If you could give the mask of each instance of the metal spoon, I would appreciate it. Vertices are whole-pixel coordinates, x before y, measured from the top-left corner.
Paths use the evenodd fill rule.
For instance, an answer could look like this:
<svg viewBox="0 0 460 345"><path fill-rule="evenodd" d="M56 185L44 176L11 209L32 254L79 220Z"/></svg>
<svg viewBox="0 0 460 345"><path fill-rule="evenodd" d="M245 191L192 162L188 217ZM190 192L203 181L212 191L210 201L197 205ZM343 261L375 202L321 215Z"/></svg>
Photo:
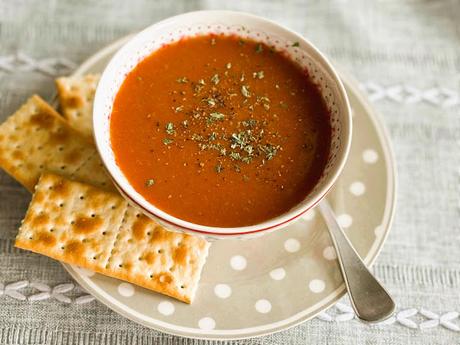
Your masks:
<svg viewBox="0 0 460 345"><path fill-rule="evenodd" d="M389 294L381 284L367 268L341 228L331 207L327 200L323 199L318 206L327 226L335 248L340 266L341 272L354 310L359 319L368 322L376 322L385 320L392 315L395 309L395 303Z"/></svg>

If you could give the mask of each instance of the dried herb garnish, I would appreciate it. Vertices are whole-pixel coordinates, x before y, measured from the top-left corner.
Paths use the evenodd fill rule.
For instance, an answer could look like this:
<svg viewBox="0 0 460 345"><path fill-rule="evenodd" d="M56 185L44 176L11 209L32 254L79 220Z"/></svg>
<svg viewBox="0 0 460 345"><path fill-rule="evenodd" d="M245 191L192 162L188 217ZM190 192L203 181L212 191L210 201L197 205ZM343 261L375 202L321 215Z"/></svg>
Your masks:
<svg viewBox="0 0 460 345"><path fill-rule="evenodd" d="M224 169L221 163L219 162L215 167L215 169L216 173L220 174Z"/></svg>
<svg viewBox="0 0 460 345"><path fill-rule="evenodd" d="M177 113L180 112L182 112L184 110L184 106L182 105L177 107L173 110Z"/></svg>
<svg viewBox="0 0 460 345"><path fill-rule="evenodd" d="M175 80L178 81L176 82L183 84L188 83L188 79L185 77L181 77Z"/></svg>
<svg viewBox="0 0 460 345"><path fill-rule="evenodd" d="M223 120L225 116L225 115L219 112L212 112L214 113L210 113L210 115L209 115L213 122L214 121Z"/></svg>
<svg viewBox="0 0 460 345"><path fill-rule="evenodd" d="M214 74L211 79L211 82L215 84L213 85L217 85L220 81L219 75L218 74Z"/></svg>
<svg viewBox="0 0 460 345"><path fill-rule="evenodd" d="M251 96L249 89L249 87L245 85L242 85L241 88L241 94L246 98L250 98Z"/></svg>
<svg viewBox="0 0 460 345"><path fill-rule="evenodd" d="M169 145L173 143L175 141L171 138L164 138L163 140L163 144L165 145Z"/></svg>
<svg viewBox="0 0 460 345"><path fill-rule="evenodd" d="M259 72L254 72L253 74L253 78L256 79L263 79L264 77L264 71L257 71Z"/></svg>
<svg viewBox="0 0 460 345"><path fill-rule="evenodd" d="M228 168L239 173L245 169L245 165L256 161L260 164L264 165L278 154L281 148L276 141L279 137L270 132L266 131L268 120L256 119L251 117L259 115L260 108L268 112L272 105L270 99L264 94L258 95L256 87L250 88L250 81L245 81L248 71L235 69L231 62L226 62L222 67L214 67L209 63L205 66L214 70L210 75L203 75L197 80L190 80L184 76L175 80L180 84L188 83L192 94L196 101L190 108L176 103L172 110L184 117L175 124L171 122L165 123L165 132L167 136L163 140L164 145L172 145L177 134L186 135L185 139L195 142L198 150L215 152L216 161L214 169L218 174L222 173L229 163ZM254 70L249 72L250 79L260 80L265 78L264 70ZM189 91L185 87L179 88L171 93L180 96L186 102L185 95L189 95ZM257 54L269 49L261 44L254 45ZM250 112L245 120L239 121L237 115L242 111ZM205 163L198 161L199 166L203 169ZM284 108L288 106L281 101L279 105ZM214 37L211 41L211 45L217 44ZM246 182L250 178L244 174L243 178ZM280 85L274 84L275 88L279 89ZM228 120L230 127L224 126ZM179 140L176 147L181 147ZM273 118L279 118L273 113ZM241 45L246 44L242 40ZM224 157L228 157L227 162Z"/></svg>
<svg viewBox="0 0 460 345"><path fill-rule="evenodd" d="M259 150L263 152L266 156L266 160L270 160L275 157L279 149L279 146L275 146L271 144L266 144L262 146L259 146Z"/></svg>
<svg viewBox="0 0 460 345"><path fill-rule="evenodd" d="M145 183L146 188L147 187L150 187L154 185L155 183L154 179L147 179Z"/></svg>
<svg viewBox="0 0 460 345"><path fill-rule="evenodd" d="M174 124L172 122L168 122L165 127L165 130L168 135L174 135L176 133L174 129Z"/></svg>
<svg viewBox="0 0 460 345"><path fill-rule="evenodd" d="M206 99L203 100L211 107L214 107L216 104L216 100L213 98L208 98Z"/></svg>
<svg viewBox="0 0 460 345"><path fill-rule="evenodd" d="M255 119L249 119L247 120L243 120L242 123L244 127L254 128L257 124L258 121Z"/></svg>
<svg viewBox="0 0 460 345"><path fill-rule="evenodd" d="M300 46L299 41L298 43L297 41L293 43L292 46L293 47L299 47Z"/></svg>

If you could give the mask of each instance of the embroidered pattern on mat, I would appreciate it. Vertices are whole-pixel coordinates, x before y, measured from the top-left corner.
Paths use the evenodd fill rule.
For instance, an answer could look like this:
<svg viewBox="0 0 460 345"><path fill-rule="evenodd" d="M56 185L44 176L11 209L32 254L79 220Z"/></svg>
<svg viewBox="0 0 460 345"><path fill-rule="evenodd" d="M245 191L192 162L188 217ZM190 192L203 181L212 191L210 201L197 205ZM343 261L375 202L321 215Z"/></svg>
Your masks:
<svg viewBox="0 0 460 345"><path fill-rule="evenodd" d="M96 300L92 295L86 294L76 297L70 297L64 294L78 290L82 291L82 288L72 283L64 283L51 287L46 284L38 282L31 282L24 280L5 285L0 282L0 296L4 295L22 301L28 301L32 302L52 299L63 303L72 304L85 304ZM460 326L454 322L460 318L460 313L455 311L438 314L424 308L409 308L398 311L391 317L384 321L371 326L371 327L397 324L414 329L427 329L441 326L452 331L460 332ZM327 311L321 313L314 318L328 322L342 322L354 320L358 320L351 306L339 302L332 308ZM19 291L26 288L38 290L29 294Z"/></svg>
<svg viewBox="0 0 460 345"><path fill-rule="evenodd" d="M386 86L372 82L360 83L361 89L366 92L370 100L375 101L387 99L399 103L412 104L424 102L445 108L460 105L460 94L454 90L442 87L436 87L423 90L409 85L398 85ZM11 73L16 71L37 72L54 77L68 74L76 68L77 64L70 60L62 57L56 58L35 59L23 53L19 52L13 55L0 56L0 71Z"/></svg>
<svg viewBox="0 0 460 345"><path fill-rule="evenodd" d="M440 87L436 87L423 90L412 86L404 85L400 85L386 86L372 82L360 83L360 87L368 96L371 101L375 101L387 99L399 103L412 104L424 102L427 103L445 108L455 106L460 104L460 98L459 93L451 89Z"/></svg>
<svg viewBox="0 0 460 345"><path fill-rule="evenodd" d="M37 282L30 282L26 280L22 280L14 283L6 284L0 283L0 296L4 295L22 301L38 301L52 299L56 300L60 302L70 304L70 303L83 304L91 302L96 299L92 295L86 294L75 297L70 297L64 294L77 291L82 289L78 286L72 283L67 283L59 284L53 287L43 283ZM36 291L26 295L26 292L18 291L27 288L38 291Z"/></svg>
<svg viewBox="0 0 460 345"><path fill-rule="evenodd" d="M29 72L38 72L53 77L61 75L67 75L78 66L73 62L65 58L51 58L35 59L23 53L19 52L13 55L0 56L0 70L9 73L18 71Z"/></svg>
<svg viewBox="0 0 460 345"><path fill-rule="evenodd" d="M416 329L425 329L434 328L440 326L451 331L460 332L460 326L454 322L460 318L460 312L452 311L441 314L435 313L424 308L408 308L399 310L390 318L382 322L369 326L374 327L379 327L396 324L409 328ZM351 306L339 302L333 308L319 314L316 318L328 322L340 322L349 321L354 319L358 320Z"/></svg>

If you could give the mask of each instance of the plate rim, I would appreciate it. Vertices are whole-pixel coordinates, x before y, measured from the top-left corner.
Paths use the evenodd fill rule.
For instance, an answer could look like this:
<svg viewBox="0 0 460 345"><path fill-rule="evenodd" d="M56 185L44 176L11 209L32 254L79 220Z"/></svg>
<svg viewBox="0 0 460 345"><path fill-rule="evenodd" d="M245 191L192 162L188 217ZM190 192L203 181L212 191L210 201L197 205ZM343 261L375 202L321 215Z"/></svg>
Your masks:
<svg viewBox="0 0 460 345"><path fill-rule="evenodd" d="M252 327L235 330L200 330L194 333L187 333L197 328L179 326L163 321L155 319L156 324L152 324L135 315L140 313L129 308L131 312L126 310L122 303L94 284L83 274L70 265L62 263L64 267L72 277L89 293L102 303L120 315L148 328L169 334L189 338L207 340L238 340L259 337L275 333L289 329L311 319L335 305L346 293L344 283L339 287L319 302L286 319L265 325L270 326L285 322L285 324L274 326L267 330L257 331L261 326ZM364 261L368 267L372 266L382 249L391 229L393 223L397 200L397 168L394 153L388 132L382 120L382 116L374 109L361 91L358 82L335 63L335 67L344 85L347 92L352 92L359 102L364 108L376 130L387 164L387 195L392 194L386 199L383 220L387 219L386 226L379 242L370 247L369 251ZM135 34L133 33L116 40L102 48L81 63L71 76L79 76L85 74L88 69L103 58L114 53ZM285 321L309 310L317 308L318 304L322 305L318 311L307 316L303 315L286 324ZM246 333L233 333L232 331L240 332L245 329Z"/></svg>

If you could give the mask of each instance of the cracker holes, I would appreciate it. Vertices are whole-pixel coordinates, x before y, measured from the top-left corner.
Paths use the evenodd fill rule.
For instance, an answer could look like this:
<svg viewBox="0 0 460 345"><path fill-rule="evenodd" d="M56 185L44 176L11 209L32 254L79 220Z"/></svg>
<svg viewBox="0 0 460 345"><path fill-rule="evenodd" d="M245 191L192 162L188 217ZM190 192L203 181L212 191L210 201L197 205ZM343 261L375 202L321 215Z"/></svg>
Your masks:
<svg viewBox="0 0 460 345"><path fill-rule="evenodd" d="M113 210L115 210L117 206L116 205L112 205L111 208Z"/></svg>
<svg viewBox="0 0 460 345"><path fill-rule="evenodd" d="M82 195L80 195L79 199L82 200L84 200L86 198Z"/></svg>
<svg viewBox="0 0 460 345"><path fill-rule="evenodd" d="M72 225L76 224L75 223L75 221L73 220L69 223Z"/></svg>
<svg viewBox="0 0 460 345"><path fill-rule="evenodd" d="M64 206L64 203L61 202L58 206L61 208Z"/></svg>
<svg viewBox="0 0 460 345"><path fill-rule="evenodd" d="M104 236L108 233L105 231L103 231L102 234Z"/></svg>
<svg viewBox="0 0 460 345"><path fill-rule="evenodd" d="M91 216L91 218L95 218L96 215L93 213L89 216Z"/></svg>
<svg viewBox="0 0 460 345"><path fill-rule="evenodd" d="M64 165L60 167L61 170L65 170L66 168L66 166Z"/></svg>
<svg viewBox="0 0 460 345"><path fill-rule="evenodd" d="M149 277L152 278L153 278L153 274L150 274Z"/></svg>
<svg viewBox="0 0 460 345"><path fill-rule="evenodd" d="M54 232L54 228L50 228L49 231L50 232Z"/></svg>
<svg viewBox="0 0 460 345"><path fill-rule="evenodd" d="M140 213L137 213L136 216L136 218L140 218Z"/></svg>
<svg viewBox="0 0 460 345"><path fill-rule="evenodd" d="M158 249L157 252L159 254L163 254L164 252L164 250L162 249Z"/></svg>
<svg viewBox="0 0 460 345"><path fill-rule="evenodd" d="M120 263L118 266L120 268L124 267L122 266L124 265Z"/></svg>
<svg viewBox="0 0 460 345"><path fill-rule="evenodd" d="M64 149L64 147L60 146L58 147L58 151L63 151Z"/></svg>

